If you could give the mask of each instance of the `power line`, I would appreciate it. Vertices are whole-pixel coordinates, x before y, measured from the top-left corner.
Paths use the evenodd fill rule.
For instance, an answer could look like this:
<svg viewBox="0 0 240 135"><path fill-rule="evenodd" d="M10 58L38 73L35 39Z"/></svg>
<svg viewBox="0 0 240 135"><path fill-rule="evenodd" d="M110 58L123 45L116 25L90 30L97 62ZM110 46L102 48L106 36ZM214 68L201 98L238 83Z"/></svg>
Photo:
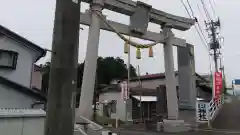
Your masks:
<svg viewBox="0 0 240 135"><path fill-rule="evenodd" d="M199 31L197 27L195 26L197 25L194 25L197 32L200 38L202 43L206 48L208 55L209 61L210 65L209 63L209 69L211 75L212 73L212 69L211 58L208 47L208 43L205 36L204 35L203 30L194 14L194 12L189 1L190 0L187 0L187 3L191 11L192 15L192 17L190 13L191 12L189 12L187 7L183 1L184 0L180 0L182 4L187 12L190 18L195 18L197 24L200 30L200 32ZM198 6L198 7L200 11L199 4ZM202 36L200 35L202 34ZM203 18L204 20L204 17ZM201 34L200 33L201 32Z"/></svg>
<svg viewBox="0 0 240 135"><path fill-rule="evenodd" d="M213 14L216 18L217 16L217 15L215 11L214 7L211 0L209 0L210 5L213 12Z"/></svg>
<svg viewBox="0 0 240 135"><path fill-rule="evenodd" d="M199 5L198 3L197 5L198 9L204 21L205 19L206 21L205 17L207 18L208 17L204 16L204 14L203 14Z"/></svg>
<svg viewBox="0 0 240 135"><path fill-rule="evenodd" d="M204 11L208 19L208 20L212 20L210 15L203 0L201 0L201 2L203 6Z"/></svg>
<svg viewBox="0 0 240 135"><path fill-rule="evenodd" d="M194 12L191 6L189 1L187 0L187 3L191 11L192 15L189 13L191 12L189 12L187 7L183 1L184 0L180 0L182 4L187 12L190 18L194 18L195 19L198 26L200 30L200 32L199 31L196 25L194 25L197 32L201 40L201 41L208 51L208 49L207 42L206 37L205 37L202 29L197 19L194 14ZM202 36L200 35L202 34ZM201 32L201 34L200 33Z"/></svg>
<svg viewBox="0 0 240 135"><path fill-rule="evenodd" d="M190 13L187 8L187 7L183 1L184 0L180 0L186 11L190 18L192 18Z"/></svg>
<svg viewBox="0 0 240 135"><path fill-rule="evenodd" d="M192 13L192 16L195 17L194 12L189 1L190 0L187 0L187 3Z"/></svg>
<svg viewBox="0 0 240 135"><path fill-rule="evenodd" d="M216 4L215 0L212 0L214 5L215 7L216 5Z"/></svg>
<svg viewBox="0 0 240 135"><path fill-rule="evenodd" d="M194 12L189 1L190 0L187 0L187 3L192 13L192 17L194 17L198 26L203 37L206 43L207 43L207 41L202 28L199 23L196 17L195 16Z"/></svg>

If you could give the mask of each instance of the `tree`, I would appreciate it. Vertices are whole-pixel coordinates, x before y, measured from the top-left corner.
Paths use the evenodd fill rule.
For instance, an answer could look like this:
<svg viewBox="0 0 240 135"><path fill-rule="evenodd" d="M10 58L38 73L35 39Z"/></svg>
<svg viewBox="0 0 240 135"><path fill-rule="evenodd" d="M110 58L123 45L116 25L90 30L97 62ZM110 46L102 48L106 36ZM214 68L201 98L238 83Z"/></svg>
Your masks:
<svg viewBox="0 0 240 135"><path fill-rule="evenodd" d="M96 69L97 75L98 84L97 87L101 86L100 85L100 84L104 84L108 85L113 79L122 80L126 78L127 78L128 72L127 66L121 58L117 57L118 58L111 57L107 57L105 58L99 57L97 61L97 71ZM43 65L41 65L42 69L43 69L42 76L42 90L43 92L47 92L48 87L49 83L49 75L51 62L47 62ZM79 63L78 68L77 85L78 89L81 89L82 79L83 78L84 62L80 64ZM131 64L130 66L130 76L132 77L137 77L136 70Z"/></svg>
<svg viewBox="0 0 240 135"><path fill-rule="evenodd" d="M127 66L121 58L117 57L117 58L112 57L108 57L104 58L100 57L98 58L97 73L98 83L101 84L109 84L113 79L117 79L122 80L126 78L127 78L128 72ZM131 64L130 73L131 77L137 77L136 70Z"/></svg>
<svg viewBox="0 0 240 135"><path fill-rule="evenodd" d="M101 84L103 84L108 85L113 79L120 80L126 79L128 75L128 71L127 66L121 58L117 57L118 58L111 57L107 57L105 58L99 57L97 61L97 71L96 69L97 74L96 75L97 83L95 86L96 89L94 90L99 90ZM49 84L49 79L50 67L51 63L49 62L47 62L43 65L41 65L42 69L42 91L47 93L48 88ZM80 98L82 81L83 77L84 66L84 62L78 65L77 85L77 89L76 102L76 107L78 107ZM132 77L137 77L136 70L131 64L130 66L130 76ZM94 91L96 92L95 95L94 99L95 101L98 96L98 91Z"/></svg>

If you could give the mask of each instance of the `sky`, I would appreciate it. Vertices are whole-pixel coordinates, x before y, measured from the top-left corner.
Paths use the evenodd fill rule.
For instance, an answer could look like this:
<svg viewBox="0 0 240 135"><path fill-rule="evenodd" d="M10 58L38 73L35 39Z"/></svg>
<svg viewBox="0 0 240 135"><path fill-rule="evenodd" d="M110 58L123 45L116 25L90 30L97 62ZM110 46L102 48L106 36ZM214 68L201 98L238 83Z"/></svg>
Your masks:
<svg viewBox="0 0 240 135"><path fill-rule="evenodd" d="M55 10L55 0L39 0L0 0L0 24L4 26L42 47L51 50L54 14ZM240 4L240 0L204 0L207 6L207 8L212 18L220 17L221 25L220 35L224 37L224 41L222 51L224 59L225 71L228 84L230 84L232 79L236 78L240 78L240 69L239 71L240 63L236 62L240 55L240 47L237 40L240 28L238 24L240 24L239 10ZM196 31L195 27L193 27L187 31L174 31L175 36L177 37L186 39L188 43L194 44L195 50L196 72L203 74L209 74L213 66L212 64L212 59L209 59L208 50L201 41L199 36ZM131 47L131 64L135 66L139 65L141 74L150 73L155 73L164 72L163 44L159 44L154 47L154 58L148 58L148 50L142 50L142 59L138 60L136 58L136 49ZM99 46L99 56L105 57L110 56L119 57L123 59L127 62L127 55L123 53L124 51L124 43L116 34L104 31L101 31ZM184 17L189 17L180 0L140 0L143 2L150 4L154 8L176 15ZM205 27L204 20L206 20L206 16L204 16L203 8L200 0L189 0L195 15L204 31L205 36L208 37ZM88 27L84 26L80 26L85 29L80 32L79 53L79 62L83 62L85 58L88 32ZM105 10L103 12L107 17L108 19L122 23L127 24L129 23L129 17L111 11ZM148 30L156 32L161 31L160 26L150 23ZM50 60L52 54L48 53L46 57L41 59L37 64L40 64ZM174 47L174 66L177 71L177 66L176 47ZM88 8L88 4L83 3L81 10L83 13ZM212 4L216 13L214 14L209 1L211 1ZM136 39L140 43L147 43L147 41ZM182 0L184 1L186 4L186 0ZM198 5L200 9L199 11Z"/></svg>

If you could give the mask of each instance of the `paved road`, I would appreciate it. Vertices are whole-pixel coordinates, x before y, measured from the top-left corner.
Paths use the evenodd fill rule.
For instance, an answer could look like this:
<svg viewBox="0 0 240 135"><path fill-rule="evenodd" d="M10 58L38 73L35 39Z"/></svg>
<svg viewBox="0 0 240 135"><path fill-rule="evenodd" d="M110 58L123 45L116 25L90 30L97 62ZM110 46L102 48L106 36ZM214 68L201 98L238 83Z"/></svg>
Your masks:
<svg viewBox="0 0 240 135"><path fill-rule="evenodd" d="M225 102L225 105L224 103L223 107L218 115L212 125L213 128L220 129L224 129L231 130L240 131L240 99L239 97L236 97L232 96L230 102Z"/></svg>
<svg viewBox="0 0 240 135"><path fill-rule="evenodd" d="M188 132L172 133L167 133L155 132L151 132L135 131L129 131L123 130L125 131L121 131L116 134L121 135L239 135L240 133L240 132L226 131L198 131Z"/></svg>

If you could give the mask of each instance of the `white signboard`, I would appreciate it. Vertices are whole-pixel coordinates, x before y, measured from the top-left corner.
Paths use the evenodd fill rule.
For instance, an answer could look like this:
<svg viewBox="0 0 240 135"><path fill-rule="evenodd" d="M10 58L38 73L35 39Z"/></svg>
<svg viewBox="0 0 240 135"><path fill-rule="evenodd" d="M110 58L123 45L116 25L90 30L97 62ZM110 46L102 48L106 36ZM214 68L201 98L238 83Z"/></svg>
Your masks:
<svg viewBox="0 0 240 135"><path fill-rule="evenodd" d="M196 117L198 122L207 122L208 120L208 103L200 101L197 101L196 112Z"/></svg>
<svg viewBox="0 0 240 135"><path fill-rule="evenodd" d="M128 85L126 81L124 81L121 83L121 88L122 98L125 102L128 98L129 100L129 94Z"/></svg>

